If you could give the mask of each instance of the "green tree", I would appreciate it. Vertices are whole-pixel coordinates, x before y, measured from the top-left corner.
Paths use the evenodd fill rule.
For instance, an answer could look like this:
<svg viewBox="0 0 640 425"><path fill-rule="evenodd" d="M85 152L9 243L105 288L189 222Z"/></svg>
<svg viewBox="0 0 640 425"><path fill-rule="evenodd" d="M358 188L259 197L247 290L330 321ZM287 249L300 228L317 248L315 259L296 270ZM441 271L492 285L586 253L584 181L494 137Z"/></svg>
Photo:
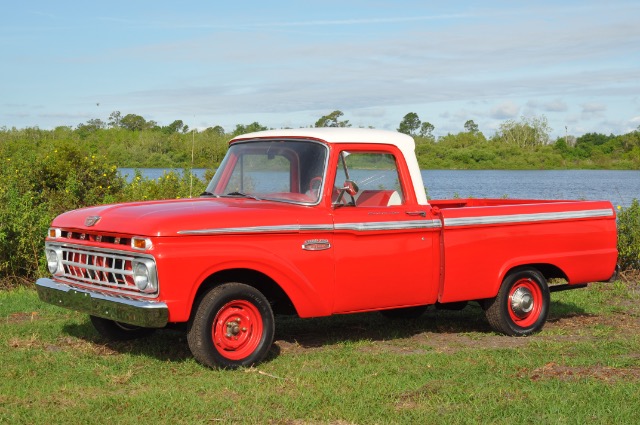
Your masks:
<svg viewBox="0 0 640 425"><path fill-rule="evenodd" d="M520 121L509 120L501 124L498 131L494 136L494 140L500 142L516 146L522 148L527 148L549 144L550 140L550 128L545 116L528 118L526 117L521 117Z"/></svg>
<svg viewBox="0 0 640 425"><path fill-rule="evenodd" d="M232 134L234 137L238 135L254 132L260 131L267 130L268 128L262 125L257 122L254 122L248 125L238 124L237 124L235 129Z"/></svg>
<svg viewBox="0 0 640 425"><path fill-rule="evenodd" d="M117 128L121 127L121 121L122 117L120 111L114 111L110 114L108 123L109 127L113 128Z"/></svg>
<svg viewBox="0 0 640 425"><path fill-rule="evenodd" d="M217 125L213 127L209 127L204 131L207 133L216 134L214 135L223 136L225 133L224 128L218 125Z"/></svg>
<svg viewBox="0 0 640 425"><path fill-rule="evenodd" d="M479 128L477 124L472 120L467 120L464 125L464 128L466 132L471 133L477 133L479 130Z"/></svg>
<svg viewBox="0 0 640 425"><path fill-rule="evenodd" d="M106 123L99 119L91 119L84 123L78 124L76 130L82 139L86 138L89 134L94 133L99 130L106 128Z"/></svg>
<svg viewBox="0 0 640 425"><path fill-rule="evenodd" d="M170 134L182 132L182 133L186 133L189 131L189 127L181 120L174 120L170 125L163 127L162 126L162 131L166 134Z"/></svg>
<svg viewBox="0 0 640 425"><path fill-rule="evenodd" d="M120 122L121 127L131 131L140 131L148 128L148 125L146 121L142 116L133 114L128 114L122 118Z"/></svg>
<svg viewBox="0 0 640 425"><path fill-rule="evenodd" d="M397 131L412 136L416 136L416 132L421 126L421 122L419 118L417 113L411 112L405 115L399 125Z"/></svg>
<svg viewBox="0 0 640 425"><path fill-rule="evenodd" d="M434 139L433 132L435 128L430 122L423 122L420 127L420 136L426 138L433 140Z"/></svg>
<svg viewBox="0 0 640 425"><path fill-rule="evenodd" d="M335 110L329 114L322 117L315 122L315 127L352 127L348 120L341 121L338 119L344 115L340 110Z"/></svg>

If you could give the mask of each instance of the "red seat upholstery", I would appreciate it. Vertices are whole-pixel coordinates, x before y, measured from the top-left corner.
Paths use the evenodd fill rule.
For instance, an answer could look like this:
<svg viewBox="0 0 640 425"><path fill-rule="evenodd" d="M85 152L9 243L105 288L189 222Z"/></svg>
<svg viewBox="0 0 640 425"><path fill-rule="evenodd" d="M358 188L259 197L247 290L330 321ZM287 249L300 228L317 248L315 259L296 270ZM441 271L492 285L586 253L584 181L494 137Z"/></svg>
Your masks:
<svg viewBox="0 0 640 425"><path fill-rule="evenodd" d="M356 204L358 206L366 206L370 207L375 206L388 206L391 198L395 191L391 190L363 190L357 195Z"/></svg>

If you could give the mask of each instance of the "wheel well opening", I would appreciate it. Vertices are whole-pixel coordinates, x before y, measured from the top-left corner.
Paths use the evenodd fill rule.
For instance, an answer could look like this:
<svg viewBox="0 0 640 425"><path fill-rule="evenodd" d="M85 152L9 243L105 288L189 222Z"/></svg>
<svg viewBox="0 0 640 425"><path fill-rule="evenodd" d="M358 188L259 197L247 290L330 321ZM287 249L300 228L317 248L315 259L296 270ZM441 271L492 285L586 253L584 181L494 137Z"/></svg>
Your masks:
<svg viewBox="0 0 640 425"><path fill-rule="evenodd" d="M268 276L262 273L249 269L230 269L215 273L207 278L201 285L197 292L192 310L193 311L205 294L211 289L222 284L230 282L235 282L242 283L255 288L261 292L268 299L274 314L281 314L296 315L297 313L293 304L288 296L276 282Z"/></svg>
<svg viewBox="0 0 640 425"><path fill-rule="evenodd" d="M507 275L513 272L518 269L525 268L534 268L538 270L545 278L551 284L553 279L568 280L566 274L558 267L552 264L544 263L535 263L531 264L521 265L517 267L512 268L507 274Z"/></svg>

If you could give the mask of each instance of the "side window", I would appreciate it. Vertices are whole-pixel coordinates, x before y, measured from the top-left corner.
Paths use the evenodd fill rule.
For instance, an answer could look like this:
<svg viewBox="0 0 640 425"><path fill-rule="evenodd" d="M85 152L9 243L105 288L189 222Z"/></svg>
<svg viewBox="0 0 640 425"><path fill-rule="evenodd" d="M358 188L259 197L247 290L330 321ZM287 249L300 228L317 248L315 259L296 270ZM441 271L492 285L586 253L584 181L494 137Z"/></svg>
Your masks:
<svg viewBox="0 0 640 425"><path fill-rule="evenodd" d="M334 192L334 203L359 207L384 207L404 204L404 196L399 177L395 158L392 154L375 152L356 152L342 151L337 166L335 183L337 187Z"/></svg>

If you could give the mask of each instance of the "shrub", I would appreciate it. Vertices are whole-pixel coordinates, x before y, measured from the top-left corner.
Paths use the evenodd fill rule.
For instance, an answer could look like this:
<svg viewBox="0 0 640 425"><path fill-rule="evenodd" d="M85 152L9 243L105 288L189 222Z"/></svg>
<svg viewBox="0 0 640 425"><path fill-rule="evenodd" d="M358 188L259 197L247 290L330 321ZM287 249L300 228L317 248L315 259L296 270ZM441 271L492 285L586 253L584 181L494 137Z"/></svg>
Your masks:
<svg viewBox="0 0 640 425"><path fill-rule="evenodd" d="M0 280L11 278L26 278L31 279L46 272L42 242L50 223L55 216L65 211L93 204L113 202L124 187L125 181L118 175L116 166L107 164L104 158L91 154L69 141L49 143L46 149L17 151L0 163L0 177L4 183L0 190Z"/></svg>
<svg viewBox="0 0 640 425"><path fill-rule="evenodd" d="M619 257L618 261L622 270L640 269L640 203L638 199L634 199L630 207L624 208L619 207L618 218L618 245Z"/></svg>
<svg viewBox="0 0 640 425"><path fill-rule="evenodd" d="M126 185L120 193L118 200L122 202L151 200L162 199L173 199L186 198L190 196L197 197L204 191L206 184L196 176L191 176L189 172L185 171L182 175L173 171L163 174L163 176L157 179L150 179L145 177L138 170L131 182Z"/></svg>

